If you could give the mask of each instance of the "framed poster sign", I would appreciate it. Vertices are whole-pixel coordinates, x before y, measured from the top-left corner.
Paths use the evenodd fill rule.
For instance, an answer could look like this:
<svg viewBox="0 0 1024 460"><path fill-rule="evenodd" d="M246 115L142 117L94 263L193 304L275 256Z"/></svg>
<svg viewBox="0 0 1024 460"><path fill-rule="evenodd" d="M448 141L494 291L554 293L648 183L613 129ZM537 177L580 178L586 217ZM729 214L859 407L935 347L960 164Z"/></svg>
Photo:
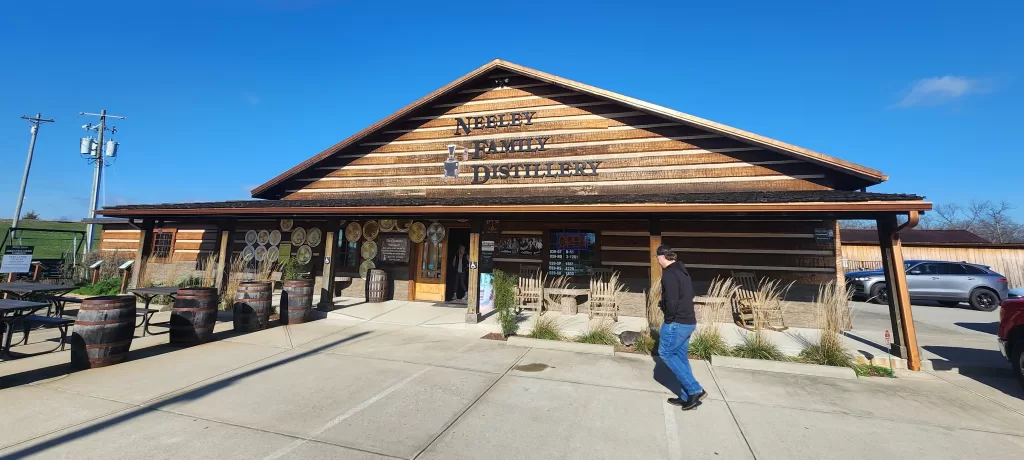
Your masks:
<svg viewBox="0 0 1024 460"><path fill-rule="evenodd" d="M380 263L398 265L409 263L410 249L410 241L408 235L403 234L399 235L387 235L380 237L378 247L378 259Z"/></svg>

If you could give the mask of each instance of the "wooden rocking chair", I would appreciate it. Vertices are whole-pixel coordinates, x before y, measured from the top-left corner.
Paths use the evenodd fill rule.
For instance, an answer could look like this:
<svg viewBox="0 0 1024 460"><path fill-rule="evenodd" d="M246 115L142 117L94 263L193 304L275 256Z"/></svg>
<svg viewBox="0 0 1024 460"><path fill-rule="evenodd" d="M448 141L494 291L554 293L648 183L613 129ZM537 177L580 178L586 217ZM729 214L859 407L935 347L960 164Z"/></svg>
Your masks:
<svg viewBox="0 0 1024 460"><path fill-rule="evenodd" d="M531 270L526 270L525 267L521 267L518 280L517 293L517 298L518 308L520 312L524 310L536 310L539 314L543 314L544 296L544 289L541 273L538 266Z"/></svg>
<svg viewBox="0 0 1024 460"><path fill-rule="evenodd" d="M737 285L737 289L732 301L734 320L735 324L745 329L753 331L763 326L771 330L780 331L788 329L784 321L782 309L780 305L769 306L756 304L757 300L756 293L759 289L761 283L754 272L732 272L732 276Z"/></svg>
<svg viewBox="0 0 1024 460"><path fill-rule="evenodd" d="M610 317L616 323L618 319L617 291L607 277L601 276L597 276L590 279L589 302L589 319L593 319L596 317Z"/></svg>

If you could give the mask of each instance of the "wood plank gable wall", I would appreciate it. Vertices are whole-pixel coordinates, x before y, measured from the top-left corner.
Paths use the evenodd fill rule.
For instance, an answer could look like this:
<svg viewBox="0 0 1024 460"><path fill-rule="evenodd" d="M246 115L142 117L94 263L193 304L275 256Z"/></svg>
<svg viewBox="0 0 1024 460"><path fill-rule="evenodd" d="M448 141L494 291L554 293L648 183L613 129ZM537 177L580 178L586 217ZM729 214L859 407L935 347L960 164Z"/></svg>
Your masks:
<svg viewBox="0 0 1024 460"><path fill-rule="evenodd" d="M415 196L436 197L531 195L576 195L695 192L809 190L845 188L844 177L828 168L637 110L515 74L493 74L472 81L440 99L383 128L283 184L283 199L300 199ZM442 180L448 144L458 144L458 176ZM498 117L507 124L517 112L520 125L486 128L487 117ZM501 142L517 138L530 139L529 147L504 151ZM474 158L475 148L483 141L488 147L493 139L498 152ZM495 177L499 167L508 167L509 177ZM458 119L466 121L471 133L459 129ZM483 126L475 129L475 117L483 117ZM495 80L508 78L504 87L497 87ZM484 167L491 175L481 182ZM466 147L468 159L460 150Z"/></svg>

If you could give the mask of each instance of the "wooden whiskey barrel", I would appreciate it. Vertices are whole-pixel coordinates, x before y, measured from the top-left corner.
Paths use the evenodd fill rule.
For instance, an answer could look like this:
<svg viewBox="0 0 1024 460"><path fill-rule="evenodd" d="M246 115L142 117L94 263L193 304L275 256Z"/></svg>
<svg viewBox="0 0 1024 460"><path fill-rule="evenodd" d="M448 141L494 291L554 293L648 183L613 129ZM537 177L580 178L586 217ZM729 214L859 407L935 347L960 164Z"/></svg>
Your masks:
<svg viewBox="0 0 1024 460"><path fill-rule="evenodd" d="M170 344L187 345L195 345L211 341L217 317L217 308L219 301L218 293L216 288L199 287L179 288L171 312L169 339Z"/></svg>
<svg viewBox="0 0 1024 460"><path fill-rule="evenodd" d="M283 282L283 287L280 304L280 320L281 324L299 324L308 321L312 310L313 280L287 280Z"/></svg>
<svg viewBox="0 0 1024 460"><path fill-rule="evenodd" d="M71 363L74 368L81 369L97 368L120 363L127 355L134 336L136 316L136 299L133 295L93 297L83 300L73 330L71 345Z"/></svg>
<svg viewBox="0 0 1024 460"><path fill-rule="evenodd" d="M373 269L369 271L368 282L368 302L384 302L388 300L388 275L384 270L378 269Z"/></svg>
<svg viewBox="0 0 1024 460"><path fill-rule="evenodd" d="M273 311L272 304L272 282L249 281L240 283L236 291L233 313L234 330L242 332L262 330L268 327L270 317Z"/></svg>

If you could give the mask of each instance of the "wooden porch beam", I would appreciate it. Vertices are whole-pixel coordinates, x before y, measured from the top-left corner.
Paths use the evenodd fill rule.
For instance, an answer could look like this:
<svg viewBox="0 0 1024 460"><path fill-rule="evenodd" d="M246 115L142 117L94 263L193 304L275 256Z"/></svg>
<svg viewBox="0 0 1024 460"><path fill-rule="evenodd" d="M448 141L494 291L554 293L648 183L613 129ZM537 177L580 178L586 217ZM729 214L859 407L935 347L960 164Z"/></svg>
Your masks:
<svg viewBox="0 0 1024 460"><path fill-rule="evenodd" d="M908 370L919 371L921 366L920 353L917 342L904 263L900 234L915 227L919 222L919 214L912 210L909 214L907 223L897 226L896 215L891 215L878 219L877 223L887 289L889 294L890 317L893 329L893 338L892 353L906 359Z"/></svg>
<svg viewBox="0 0 1024 460"><path fill-rule="evenodd" d="M649 225L650 277L650 281L648 291L648 296L654 295L656 288L660 288L662 273L662 268L657 259L656 249L662 244L661 225L659 219L651 219Z"/></svg>

